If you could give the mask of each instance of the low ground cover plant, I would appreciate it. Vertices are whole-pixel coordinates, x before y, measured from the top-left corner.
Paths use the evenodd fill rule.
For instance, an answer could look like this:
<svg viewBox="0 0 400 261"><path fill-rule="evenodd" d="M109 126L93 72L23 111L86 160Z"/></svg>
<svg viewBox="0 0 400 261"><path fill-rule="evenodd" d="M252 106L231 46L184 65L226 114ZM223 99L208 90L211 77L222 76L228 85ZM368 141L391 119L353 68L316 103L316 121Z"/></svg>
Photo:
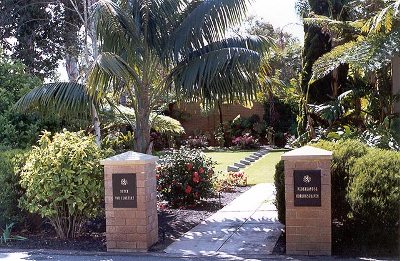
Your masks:
<svg viewBox="0 0 400 261"><path fill-rule="evenodd" d="M95 143L95 139L93 135L88 136L81 132L70 132L65 130L61 133L57 133L53 136L48 132L44 132L39 141L37 146L33 147L21 172L21 185L25 193L20 200L20 206L30 212L38 214L44 218L47 218L60 238L74 238L80 235L83 224L86 220L97 216L102 210L100 205L103 198L103 174L99 161L104 158L110 155L110 152L102 151Z"/></svg>
<svg viewBox="0 0 400 261"><path fill-rule="evenodd" d="M219 177L216 180L214 184L215 189L219 192L233 192L235 189L235 187L242 187L247 186L247 175L243 172L229 172Z"/></svg>
<svg viewBox="0 0 400 261"><path fill-rule="evenodd" d="M213 194L213 187L214 173L213 169L214 163L211 159L205 156L200 150L192 149L186 147L182 147L178 150L171 150L160 157L159 165L157 167L157 189L163 199L168 201L170 205L175 207L180 206L185 206L194 204L198 200L211 197Z"/></svg>

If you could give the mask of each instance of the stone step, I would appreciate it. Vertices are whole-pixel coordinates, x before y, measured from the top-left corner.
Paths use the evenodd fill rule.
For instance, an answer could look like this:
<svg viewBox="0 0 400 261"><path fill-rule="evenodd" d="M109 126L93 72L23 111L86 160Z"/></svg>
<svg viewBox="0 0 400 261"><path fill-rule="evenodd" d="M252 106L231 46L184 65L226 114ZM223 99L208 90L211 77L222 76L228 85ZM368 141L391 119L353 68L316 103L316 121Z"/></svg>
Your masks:
<svg viewBox="0 0 400 261"><path fill-rule="evenodd" d="M240 163L247 165L250 165L252 163L250 161L246 160L240 160Z"/></svg>
<svg viewBox="0 0 400 261"><path fill-rule="evenodd" d="M235 161L234 166L241 168L245 168L246 166L247 165L240 163L236 162Z"/></svg>
<svg viewBox="0 0 400 261"><path fill-rule="evenodd" d="M228 166L227 169L228 172L239 172L240 168L235 166Z"/></svg>
<svg viewBox="0 0 400 261"><path fill-rule="evenodd" d="M257 160L255 158L251 157L247 157L244 159L251 162L255 162Z"/></svg>
<svg viewBox="0 0 400 261"><path fill-rule="evenodd" d="M255 152L254 154L253 152L253 155L257 155L257 156L261 157L265 154L263 154L259 152Z"/></svg>
<svg viewBox="0 0 400 261"><path fill-rule="evenodd" d="M251 155L249 156L252 157L256 159L259 159L261 156L254 153Z"/></svg>

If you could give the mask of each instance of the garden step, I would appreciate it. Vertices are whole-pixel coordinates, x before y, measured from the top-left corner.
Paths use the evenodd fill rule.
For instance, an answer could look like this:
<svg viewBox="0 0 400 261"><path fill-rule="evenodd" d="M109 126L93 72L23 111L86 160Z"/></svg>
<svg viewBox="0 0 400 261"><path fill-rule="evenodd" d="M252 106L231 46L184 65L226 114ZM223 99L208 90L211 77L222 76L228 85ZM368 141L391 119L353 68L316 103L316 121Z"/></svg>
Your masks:
<svg viewBox="0 0 400 261"><path fill-rule="evenodd" d="M255 154L250 155L250 157L252 157L256 159L260 158L261 156L254 153Z"/></svg>
<svg viewBox="0 0 400 261"><path fill-rule="evenodd" d="M254 162L257 160L255 158L251 157L247 157L244 159L250 162Z"/></svg>
<svg viewBox="0 0 400 261"><path fill-rule="evenodd" d="M269 151L261 150L257 152L263 155L267 154L268 152Z"/></svg>
<svg viewBox="0 0 400 261"><path fill-rule="evenodd" d="M240 163L247 165L250 165L252 163L250 161L246 160L240 160Z"/></svg>
<svg viewBox="0 0 400 261"><path fill-rule="evenodd" d="M264 154L257 152L256 152L252 155L258 155L256 156L262 157Z"/></svg>
<svg viewBox="0 0 400 261"><path fill-rule="evenodd" d="M233 166L228 166L227 169L228 172L239 172L240 168L239 170L239 167Z"/></svg>
<svg viewBox="0 0 400 261"><path fill-rule="evenodd" d="M234 165L237 167L241 168L245 168L247 166L244 164L235 162Z"/></svg>

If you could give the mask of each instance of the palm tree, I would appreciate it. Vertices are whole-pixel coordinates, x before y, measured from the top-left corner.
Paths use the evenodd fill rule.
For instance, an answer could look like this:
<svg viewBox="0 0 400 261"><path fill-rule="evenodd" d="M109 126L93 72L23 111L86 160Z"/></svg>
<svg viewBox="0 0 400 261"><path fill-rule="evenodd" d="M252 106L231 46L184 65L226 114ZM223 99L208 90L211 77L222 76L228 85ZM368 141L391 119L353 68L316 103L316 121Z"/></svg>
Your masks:
<svg viewBox="0 0 400 261"><path fill-rule="evenodd" d="M258 89L257 72L262 55L272 43L269 39L255 36L226 38L226 30L239 22L244 18L249 0L155 0L151 1L131 0L112 1L102 0L95 4L94 10L99 48L99 54L92 67L85 86L93 103L98 105L104 99L116 101L122 95L128 96L128 104L135 114L135 151L146 153L150 143L150 116L168 90L173 89L179 96L189 100L200 100L206 104L211 105L218 100L230 101L251 99ZM61 102L69 105L63 108L75 108L79 105L71 91L62 91L55 103ZM38 89L21 100L17 105L23 107L29 104L28 96L39 97L42 90Z"/></svg>

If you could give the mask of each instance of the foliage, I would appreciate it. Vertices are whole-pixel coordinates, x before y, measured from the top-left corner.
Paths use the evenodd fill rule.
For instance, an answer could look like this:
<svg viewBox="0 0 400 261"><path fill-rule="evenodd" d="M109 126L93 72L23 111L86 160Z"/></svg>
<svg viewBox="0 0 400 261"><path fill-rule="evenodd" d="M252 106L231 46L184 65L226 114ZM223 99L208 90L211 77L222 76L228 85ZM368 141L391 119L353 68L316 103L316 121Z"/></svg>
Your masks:
<svg viewBox="0 0 400 261"><path fill-rule="evenodd" d="M6 243L12 240L26 240L26 238L21 236L15 236L11 235L13 226L14 226L14 223L9 223L11 224L7 224L3 230L1 235L0 238L0 244Z"/></svg>
<svg viewBox="0 0 400 261"><path fill-rule="evenodd" d="M347 199L351 207L354 218L361 221L364 228L368 228L369 236L380 235L387 233L394 234L398 232L400 209L400 190L399 186L400 182L400 152L387 151L378 149L374 149L364 156L359 158L350 168L350 172L353 177L351 185L348 189Z"/></svg>
<svg viewBox="0 0 400 261"><path fill-rule="evenodd" d="M225 145L225 137L224 128L222 124L220 124L216 129L214 132L214 138L217 143L217 145L221 148L223 148Z"/></svg>
<svg viewBox="0 0 400 261"><path fill-rule="evenodd" d="M193 204L203 198L209 198L213 193L213 185L214 173L213 169L214 163L211 159L206 157L201 151L182 147L178 150L172 150L160 157L159 164L157 167L157 189L163 199L167 200L171 206L185 206Z"/></svg>
<svg viewBox="0 0 400 261"><path fill-rule="evenodd" d="M24 191L19 184L20 180L20 175L19 170L23 167L28 151L22 150L7 150L9 151L0 152L0 184L2 184L2 188L0 191L0 227L3 227L12 222L20 224L24 223L27 214L18 207L18 201L24 193Z"/></svg>
<svg viewBox="0 0 400 261"><path fill-rule="evenodd" d="M247 117L243 117L239 114L235 119L230 122L229 127L227 130L228 135L234 139L235 139L235 137L241 136L247 133L248 133L254 137L260 138L261 137L265 136L266 126L267 128L265 121L261 120L259 116L256 114L251 115L253 116Z"/></svg>
<svg viewBox="0 0 400 261"><path fill-rule="evenodd" d="M298 110L296 104L282 100L277 98L272 98L274 99L264 102L264 111L265 109L264 119L266 123L269 127L272 127L275 132L278 132L295 134L297 128L296 119L297 112Z"/></svg>
<svg viewBox="0 0 400 261"><path fill-rule="evenodd" d="M104 138L102 142L103 149L104 148L111 149L113 150L117 153L121 153L125 152L129 150L133 147L133 144L134 140L132 132L129 131L125 133L119 132L121 131L117 131L115 132L108 132L108 133Z"/></svg>
<svg viewBox="0 0 400 261"><path fill-rule="evenodd" d="M79 51L78 34L82 23L73 5L75 2L79 5L78 9L83 9L82 1L59 0L47 2L45 1L23 0L4 0L0 2L0 44L10 53L13 58L21 60L25 65L28 72L42 79L52 77L58 65L58 61L62 59L66 53L75 53ZM16 39L14 43L8 39Z"/></svg>
<svg viewBox="0 0 400 261"><path fill-rule="evenodd" d="M106 156L106 152L100 150L96 145L93 136L85 136L83 132L79 132L75 133L64 130L63 132L54 134L52 138L50 132L44 132L39 141L38 146L34 146L21 173L21 186L27 191L20 201L20 206L32 213L37 213L43 217L48 218L51 224L60 238L73 238L79 236L81 232L82 226L86 219L96 217L101 211L100 204L103 198L103 180L102 169L99 161Z"/></svg>
<svg viewBox="0 0 400 261"><path fill-rule="evenodd" d="M217 178L214 183L214 187L216 191L223 192L230 192L234 191L235 187L239 187L238 186L242 187L247 186L247 175L243 172L229 172L225 174L224 175Z"/></svg>
<svg viewBox="0 0 400 261"><path fill-rule="evenodd" d="M246 133L241 136L235 137L233 138L232 143L236 146L241 149L251 149L259 147L258 139L256 139L248 133Z"/></svg>
<svg viewBox="0 0 400 261"><path fill-rule="evenodd" d="M203 148L207 147L209 143L208 142L208 137L205 135L199 135L197 136L193 136L195 137L189 136L187 140L186 138L185 145L188 146L190 148Z"/></svg>
<svg viewBox="0 0 400 261"><path fill-rule="evenodd" d="M276 164L275 169L274 180L274 184L276 191L276 195L274 203L277 209L278 213L278 220L283 224L285 224L285 214L286 210L285 203L285 181L284 166L284 162L285 161L281 160Z"/></svg>
<svg viewBox="0 0 400 261"><path fill-rule="evenodd" d="M324 141L317 142L314 146L331 151L333 151L333 157L331 169L332 181L332 219L340 220L346 220L351 210L347 198L348 189L352 183L352 175L350 170L357 159L367 154L368 153L368 149L366 145L359 141L350 139L348 140L340 141L336 143Z"/></svg>

